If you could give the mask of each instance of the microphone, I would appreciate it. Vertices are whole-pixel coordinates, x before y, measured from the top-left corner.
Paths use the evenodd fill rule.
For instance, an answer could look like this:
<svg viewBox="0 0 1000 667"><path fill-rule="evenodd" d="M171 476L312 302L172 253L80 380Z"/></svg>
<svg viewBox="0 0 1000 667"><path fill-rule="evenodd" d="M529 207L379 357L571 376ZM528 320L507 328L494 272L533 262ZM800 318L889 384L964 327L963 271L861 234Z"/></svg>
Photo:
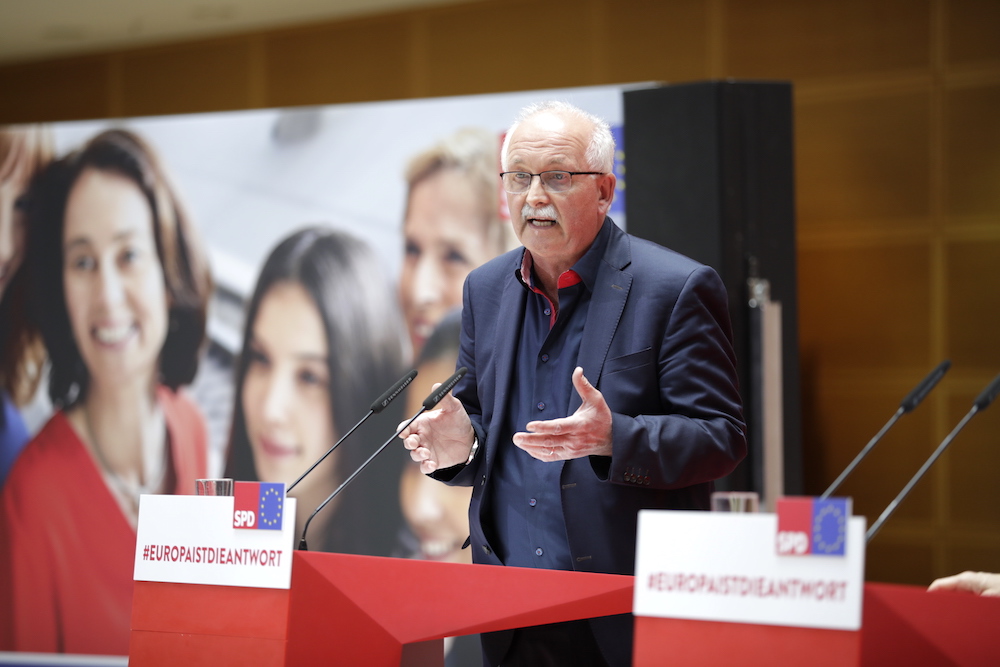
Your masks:
<svg viewBox="0 0 1000 667"><path fill-rule="evenodd" d="M431 410L451 391L458 382L467 372L467 367L463 366L447 379L424 400L422 405L424 410ZM419 412L413 419L420 414Z"/></svg>
<svg viewBox="0 0 1000 667"><path fill-rule="evenodd" d="M902 415L912 411L927 395L950 368L951 360L944 360L927 376L904 398L896 412L882 428L867 444L819 498L825 499L831 495L867 455L875 445L889 429Z"/></svg>
<svg viewBox="0 0 1000 667"><path fill-rule="evenodd" d="M459 369L435 390L424 400L421 408L400 428L384 443L358 468L345 479L313 512L304 525L299 545L299 550L307 551L306 535L309 525L314 517L328 504L402 432L419 416L424 412L434 408L468 371L466 366Z"/></svg>
<svg viewBox="0 0 1000 667"><path fill-rule="evenodd" d="M410 371L387 390L372 403L367 414L356 424L286 489L286 493L290 491L324 460L344 441L370 417L383 411L413 380L418 375L415 369Z"/></svg>
<svg viewBox="0 0 1000 667"><path fill-rule="evenodd" d="M945 450L956 436L974 415L988 407L1000 392L1000 375L998 375L980 394L975 400L972 407L969 411L906 485L887 507L866 533L866 544L870 541L897 507L931 466Z"/></svg>

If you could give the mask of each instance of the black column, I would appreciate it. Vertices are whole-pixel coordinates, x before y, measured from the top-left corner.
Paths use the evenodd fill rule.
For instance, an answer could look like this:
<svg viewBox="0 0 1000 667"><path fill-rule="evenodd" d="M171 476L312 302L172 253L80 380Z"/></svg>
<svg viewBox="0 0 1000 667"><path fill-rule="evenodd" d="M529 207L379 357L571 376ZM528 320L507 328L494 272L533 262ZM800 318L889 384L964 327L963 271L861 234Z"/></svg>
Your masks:
<svg viewBox="0 0 1000 667"><path fill-rule="evenodd" d="M626 217L629 232L664 245L717 269L728 290L750 446L748 458L731 476L719 483L719 489L762 491L762 443L758 424L753 423L750 407L760 403L751 386L751 315L747 282L751 277L769 280L772 300L782 303L784 481L786 494L802 494L802 471L797 312L792 103L790 83L717 81L675 85L629 91L624 94L624 116L626 180Z"/></svg>

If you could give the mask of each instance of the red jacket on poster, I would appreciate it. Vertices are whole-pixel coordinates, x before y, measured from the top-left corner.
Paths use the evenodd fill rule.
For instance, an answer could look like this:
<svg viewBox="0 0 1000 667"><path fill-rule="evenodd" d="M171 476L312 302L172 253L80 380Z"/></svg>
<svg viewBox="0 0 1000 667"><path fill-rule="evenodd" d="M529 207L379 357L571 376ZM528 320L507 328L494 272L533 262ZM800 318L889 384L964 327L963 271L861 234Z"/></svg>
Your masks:
<svg viewBox="0 0 1000 667"><path fill-rule="evenodd" d="M102 473L63 413L58 411L27 446L14 466L3 492L0 519L0 650L119 655L128 654L136 533L103 479ZM164 413L175 477L174 494L194 494L196 479L206 477L206 431L202 416L188 398L161 387L156 395Z"/></svg>

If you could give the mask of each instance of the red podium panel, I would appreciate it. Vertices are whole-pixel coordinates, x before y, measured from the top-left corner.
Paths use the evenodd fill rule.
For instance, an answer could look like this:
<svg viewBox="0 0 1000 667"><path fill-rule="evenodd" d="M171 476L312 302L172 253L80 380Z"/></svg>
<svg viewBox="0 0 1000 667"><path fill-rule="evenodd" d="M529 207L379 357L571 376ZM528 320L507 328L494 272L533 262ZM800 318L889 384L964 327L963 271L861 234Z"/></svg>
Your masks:
<svg viewBox="0 0 1000 667"><path fill-rule="evenodd" d="M662 665L667 656L672 664L706 667L793 665L804 664L813 665L881 667L888 665L920 665L924 667L982 667L1000 665L1000 599L942 592L929 593L919 587L870 583L865 585L861 632L643 617L636 617L634 667Z"/></svg>
<svg viewBox="0 0 1000 667"><path fill-rule="evenodd" d="M296 551L293 563L291 591L135 581L129 665L182 665L186 667L236 665L443 665L443 637L631 612L634 578L627 576L446 563Z"/></svg>
<svg viewBox="0 0 1000 667"><path fill-rule="evenodd" d="M670 663L687 667L727 667L738 664L742 667L772 667L776 665L809 665L813 667L841 667L858 665L861 645L861 632L849 631L679 619L636 617L633 667L653 667L663 665L668 658Z"/></svg>
<svg viewBox="0 0 1000 667"><path fill-rule="evenodd" d="M990 598L951 592L927 592L919 587L866 583L863 616L862 666L870 667L893 664L917 664L923 667L992 666L1000 664L1000 598Z"/></svg>

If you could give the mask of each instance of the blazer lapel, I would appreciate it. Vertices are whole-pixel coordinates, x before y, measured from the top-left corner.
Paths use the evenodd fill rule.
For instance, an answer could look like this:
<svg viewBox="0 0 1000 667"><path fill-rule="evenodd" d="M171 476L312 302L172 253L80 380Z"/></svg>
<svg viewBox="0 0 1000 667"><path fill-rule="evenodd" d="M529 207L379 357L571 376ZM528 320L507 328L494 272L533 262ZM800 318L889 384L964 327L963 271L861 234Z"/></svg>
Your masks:
<svg viewBox="0 0 1000 667"><path fill-rule="evenodd" d="M582 367L585 375L592 385L598 386L610 345L616 331L629 294L632 282L632 274L624 270L632 262L629 237L610 222L614 228L596 279L577 364ZM583 402L575 390L570 397L569 414L573 413Z"/></svg>
<svg viewBox="0 0 1000 667"><path fill-rule="evenodd" d="M523 319L526 297L526 290L515 277L512 269L504 285L497 318L497 325L492 343L496 350L496 365L492 424L505 424L514 369L516 364L516 352L520 334L520 324L513 328L505 325L510 322L519 322ZM493 446L487 450L489 461L494 459L497 448Z"/></svg>

